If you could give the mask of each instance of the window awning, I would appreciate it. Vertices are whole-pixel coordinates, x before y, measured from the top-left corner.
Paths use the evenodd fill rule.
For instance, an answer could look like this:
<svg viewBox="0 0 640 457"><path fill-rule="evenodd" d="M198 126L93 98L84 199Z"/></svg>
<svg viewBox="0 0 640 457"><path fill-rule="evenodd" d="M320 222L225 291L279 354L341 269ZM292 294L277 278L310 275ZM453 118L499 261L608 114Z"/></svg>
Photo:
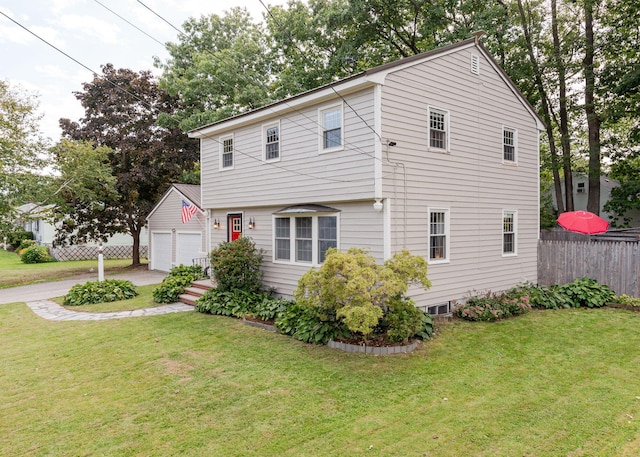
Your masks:
<svg viewBox="0 0 640 457"><path fill-rule="evenodd" d="M314 204L306 204L304 205L296 205L287 207L273 213L274 214L302 214L325 213L331 213L340 212L340 210L326 206L322 205Z"/></svg>

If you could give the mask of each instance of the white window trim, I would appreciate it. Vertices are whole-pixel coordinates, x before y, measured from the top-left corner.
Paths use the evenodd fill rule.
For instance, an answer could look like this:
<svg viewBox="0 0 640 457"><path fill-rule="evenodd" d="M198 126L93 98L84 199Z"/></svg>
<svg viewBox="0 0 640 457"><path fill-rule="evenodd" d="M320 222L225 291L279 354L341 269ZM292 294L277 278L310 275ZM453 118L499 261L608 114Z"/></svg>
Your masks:
<svg viewBox="0 0 640 457"><path fill-rule="evenodd" d="M518 210L513 210L506 209L502 211L501 228L501 249L503 257L513 257L518 255ZM513 252L504 252L504 218L508 213L513 214L513 220L514 248Z"/></svg>
<svg viewBox="0 0 640 457"><path fill-rule="evenodd" d="M450 151L450 137L451 129L450 118L450 114L448 110L431 105L427 105L427 147L428 151L447 153L451 152ZM432 111L437 112L444 114L445 118L445 134L446 148L439 148L431 146L430 135L431 128L431 124L430 120Z"/></svg>
<svg viewBox="0 0 640 457"><path fill-rule="evenodd" d="M344 150L344 110L343 103L341 102L336 104L328 105L318 109L319 140L318 146L320 154L329 153L337 151ZM340 111L341 120L340 131L341 135L340 139L341 143L340 146L329 148L324 149L324 123L323 114L328 111L335 111L337 107Z"/></svg>
<svg viewBox="0 0 640 457"><path fill-rule="evenodd" d="M235 169L236 160L236 156L235 152L236 148L235 139L233 134L227 135L219 137L219 171L226 171ZM224 167L223 164L224 145L224 141L230 139L231 139L233 144L232 159L232 166L228 167Z"/></svg>
<svg viewBox="0 0 640 457"><path fill-rule="evenodd" d="M336 217L336 225L337 229L336 238L337 249L340 249L340 213L332 213L318 213L306 214L302 213L296 214L275 214L272 218L272 263L278 264L297 265L308 267L322 265L318 261L319 256L318 247L318 217L327 216ZM296 252L295 217L312 217L312 262L300 262L296 261ZM290 218L290 260L276 259L276 218Z"/></svg>
<svg viewBox="0 0 640 457"><path fill-rule="evenodd" d="M518 161L518 130L512 127L507 126L503 125L502 128L501 143L501 147L502 163L510 165L517 165ZM505 147L504 139L504 135L505 131L509 131L513 132L514 142L514 160L506 160L504 156L504 145Z"/></svg>
<svg viewBox="0 0 640 457"><path fill-rule="evenodd" d="M278 162L281 160L282 152L282 138L280 124L280 120L262 125L262 158L263 162ZM273 127L277 127L278 131L278 158L268 159L267 156L266 148L267 142L267 129Z"/></svg>
<svg viewBox="0 0 640 457"><path fill-rule="evenodd" d="M443 264L450 263L450 209L442 207L428 207L427 210L427 262L431 265ZM431 259L430 256L431 224L430 225L431 215L433 212L444 212L445 216L445 248L446 254L445 258L437 259Z"/></svg>

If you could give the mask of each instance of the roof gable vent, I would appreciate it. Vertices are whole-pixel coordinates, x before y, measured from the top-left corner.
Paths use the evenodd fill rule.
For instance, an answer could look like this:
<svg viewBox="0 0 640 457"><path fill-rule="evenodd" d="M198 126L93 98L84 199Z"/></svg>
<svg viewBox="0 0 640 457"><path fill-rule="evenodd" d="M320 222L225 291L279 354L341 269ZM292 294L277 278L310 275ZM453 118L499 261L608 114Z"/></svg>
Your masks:
<svg viewBox="0 0 640 457"><path fill-rule="evenodd" d="M470 69L472 74L477 75L479 75L480 71L480 60L478 55L476 54L472 54L471 57L471 64Z"/></svg>

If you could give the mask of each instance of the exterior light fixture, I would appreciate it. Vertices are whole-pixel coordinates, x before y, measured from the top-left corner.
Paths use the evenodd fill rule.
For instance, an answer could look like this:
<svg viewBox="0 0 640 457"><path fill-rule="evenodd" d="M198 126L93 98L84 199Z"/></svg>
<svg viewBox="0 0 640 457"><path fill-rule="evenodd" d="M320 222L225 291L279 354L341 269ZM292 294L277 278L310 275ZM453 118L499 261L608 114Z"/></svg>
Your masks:
<svg viewBox="0 0 640 457"><path fill-rule="evenodd" d="M248 228L253 230L255 227L255 220L254 218L250 218L248 225Z"/></svg>
<svg viewBox="0 0 640 457"><path fill-rule="evenodd" d="M376 199L375 204L374 202L373 207L374 211L379 212L381 212L383 209L383 204L381 200L380 199Z"/></svg>
<svg viewBox="0 0 640 457"><path fill-rule="evenodd" d="M215 219L214 221L213 228L217 230L220 228L220 223L218 219Z"/></svg>

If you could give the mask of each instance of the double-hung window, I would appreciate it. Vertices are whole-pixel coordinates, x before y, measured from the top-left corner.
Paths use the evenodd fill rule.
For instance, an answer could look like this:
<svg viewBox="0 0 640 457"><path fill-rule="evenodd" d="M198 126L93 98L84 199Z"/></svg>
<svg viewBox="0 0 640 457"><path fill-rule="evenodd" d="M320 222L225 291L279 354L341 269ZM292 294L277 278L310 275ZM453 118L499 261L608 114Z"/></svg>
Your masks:
<svg viewBox="0 0 640 457"><path fill-rule="evenodd" d="M517 212L510 210L504 210L502 218L503 219L502 240L502 249L503 255L516 255L517 253L516 249L517 238L516 240L517 228Z"/></svg>
<svg viewBox="0 0 640 457"><path fill-rule="evenodd" d="M438 150L445 152L449 151L449 115L448 111L441 109L429 106L427 111L428 121L428 133L429 149Z"/></svg>
<svg viewBox="0 0 640 457"><path fill-rule="evenodd" d="M317 265L323 263L328 249L338 247L338 214L308 215L286 215L282 214L274 216L274 262L295 263Z"/></svg>
<svg viewBox="0 0 640 457"><path fill-rule="evenodd" d="M502 133L503 141L502 139L503 148L503 162L513 163L517 162L517 130L513 129L514 128L503 127Z"/></svg>
<svg viewBox="0 0 640 457"><path fill-rule="evenodd" d="M321 151L324 152L340 149L343 147L343 111L342 104L339 104L323 109L319 111L319 118L321 129Z"/></svg>
<svg viewBox="0 0 640 457"><path fill-rule="evenodd" d="M430 263L449 262L449 210L440 208L428 208L429 225L428 238L429 241L428 256Z"/></svg>
<svg viewBox="0 0 640 457"><path fill-rule="evenodd" d="M220 138L220 169L232 169L234 165L234 140L233 136L229 136Z"/></svg>
<svg viewBox="0 0 640 457"><path fill-rule="evenodd" d="M274 124L270 124L263 127L264 145L264 161L276 161L280 159L280 127L278 122Z"/></svg>

